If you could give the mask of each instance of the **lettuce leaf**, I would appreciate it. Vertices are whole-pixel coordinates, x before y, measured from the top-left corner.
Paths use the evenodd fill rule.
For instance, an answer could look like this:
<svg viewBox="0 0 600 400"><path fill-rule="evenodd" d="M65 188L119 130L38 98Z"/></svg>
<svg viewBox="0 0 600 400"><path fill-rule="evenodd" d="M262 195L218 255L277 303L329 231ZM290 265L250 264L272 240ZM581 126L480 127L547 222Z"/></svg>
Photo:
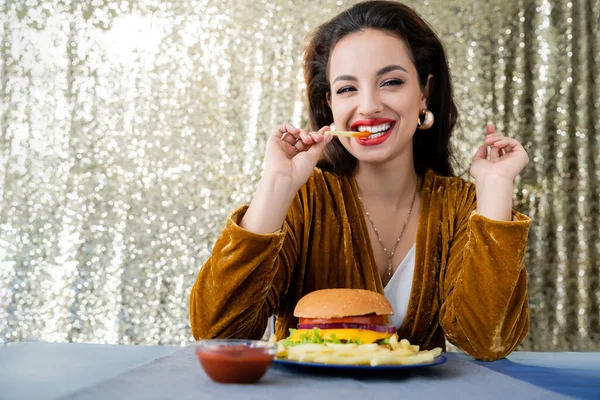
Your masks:
<svg viewBox="0 0 600 400"><path fill-rule="evenodd" d="M289 328L290 336L282 341L283 345L288 346L293 346L305 344L317 344L332 343L339 344L343 343L335 334L330 335L328 339L324 339L320 337L320 329L315 326L312 330L300 335L299 340L293 341L292 342L291 337L297 329ZM352 343L359 345L364 344L360 338L356 338L355 340L350 340L344 343Z"/></svg>

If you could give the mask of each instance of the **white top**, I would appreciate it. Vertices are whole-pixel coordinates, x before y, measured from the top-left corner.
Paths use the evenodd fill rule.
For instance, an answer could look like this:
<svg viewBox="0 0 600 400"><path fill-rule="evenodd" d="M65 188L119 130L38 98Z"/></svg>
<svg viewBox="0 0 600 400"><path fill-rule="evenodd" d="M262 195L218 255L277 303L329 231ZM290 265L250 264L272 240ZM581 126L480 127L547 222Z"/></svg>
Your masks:
<svg viewBox="0 0 600 400"><path fill-rule="evenodd" d="M390 316L390 324L399 328L403 322L407 311L413 279L415 262L415 255L416 243L411 248L394 273L384 289L384 294L393 307L394 314Z"/></svg>

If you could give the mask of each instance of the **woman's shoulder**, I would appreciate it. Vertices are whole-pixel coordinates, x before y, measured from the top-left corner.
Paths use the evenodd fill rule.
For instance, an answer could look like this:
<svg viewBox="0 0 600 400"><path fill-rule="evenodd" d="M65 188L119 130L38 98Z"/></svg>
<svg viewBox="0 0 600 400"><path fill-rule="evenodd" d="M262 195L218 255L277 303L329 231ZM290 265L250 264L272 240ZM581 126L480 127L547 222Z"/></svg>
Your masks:
<svg viewBox="0 0 600 400"><path fill-rule="evenodd" d="M300 190L299 195L302 202L313 206L326 207L329 205L334 205L339 207L347 203L348 199L355 196L355 190L353 184L353 180L351 176L340 175L315 167L312 173L307 181Z"/></svg>
<svg viewBox="0 0 600 400"><path fill-rule="evenodd" d="M328 189L335 188L343 186L351 185L350 177L339 175L330 171L324 170L318 167L315 167L305 186L310 189L318 189L319 187L323 189Z"/></svg>
<svg viewBox="0 0 600 400"><path fill-rule="evenodd" d="M466 179L456 176L445 176L431 169L427 169L424 175L424 185L428 183L432 186L436 188L440 188L457 190L461 191L474 189L474 184Z"/></svg>
<svg viewBox="0 0 600 400"><path fill-rule="evenodd" d="M471 203L475 201L475 184L463 178L454 176L445 176L433 170L429 169L424 173L423 194L428 194L432 202L442 202L447 204L452 202L463 203Z"/></svg>

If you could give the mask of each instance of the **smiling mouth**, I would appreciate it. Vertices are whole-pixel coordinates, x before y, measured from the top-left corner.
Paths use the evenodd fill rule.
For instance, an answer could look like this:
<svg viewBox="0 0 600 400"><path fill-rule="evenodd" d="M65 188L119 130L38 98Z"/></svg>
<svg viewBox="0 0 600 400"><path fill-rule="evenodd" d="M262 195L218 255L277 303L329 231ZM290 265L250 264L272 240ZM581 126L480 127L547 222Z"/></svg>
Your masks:
<svg viewBox="0 0 600 400"><path fill-rule="evenodd" d="M368 131L371 133L369 136L361 138L363 140L374 139L383 136L393 127L394 123L390 122L385 123L373 126L357 126L356 129L359 132Z"/></svg>

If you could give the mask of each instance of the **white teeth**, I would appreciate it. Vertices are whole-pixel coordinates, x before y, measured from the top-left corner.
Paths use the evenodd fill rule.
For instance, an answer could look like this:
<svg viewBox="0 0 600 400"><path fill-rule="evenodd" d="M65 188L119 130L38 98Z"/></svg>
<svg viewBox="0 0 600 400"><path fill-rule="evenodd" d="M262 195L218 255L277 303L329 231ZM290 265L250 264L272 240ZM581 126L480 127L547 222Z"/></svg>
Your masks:
<svg viewBox="0 0 600 400"><path fill-rule="evenodd" d="M393 123L385 123L380 125L372 126L360 126L356 129L360 132L367 130L371 132L373 133L371 135L366 138L368 139L372 139L383 136L391 127Z"/></svg>
<svg viewBox="0 0 600 400"><path fill-rule="evenodd" d="M367 139L372 139L380 137L384 135L385 135L386 131L382 131L384 132L375 133L377 134L372 134L367 137Z"/></svg>
<svg viewBox="0 0 600 400"><path fill-rule="evenodd" d="M392 123L385 123L380 125L372 126L359 126L357 131L361 132L367 130L373 133L385 132L386 131L392 126Z"/></svg>

